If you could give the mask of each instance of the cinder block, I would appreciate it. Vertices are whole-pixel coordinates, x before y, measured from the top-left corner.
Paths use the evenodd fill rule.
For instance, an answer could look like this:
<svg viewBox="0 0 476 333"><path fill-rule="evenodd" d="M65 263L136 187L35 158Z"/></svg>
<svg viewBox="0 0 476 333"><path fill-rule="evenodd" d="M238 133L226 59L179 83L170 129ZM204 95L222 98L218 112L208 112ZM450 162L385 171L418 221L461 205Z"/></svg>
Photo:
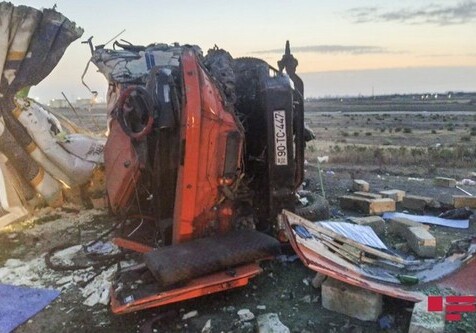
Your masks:
<svg viewBox="0 0 476 333"><path fill-rule="evenodd" d="M453 195L453 204L455 208L462 208L466 207L474 209L475 207L476 209L476 196L469 196Z"/></svg>
<svg viewBox="0 0 476 333"><path fill-rule="evenodd" d="M370 199L378 199L382 198L382 195L368 192L363 192L357 191L359 192L354 192L353 195L354 195Z"/></svg>
<svg viewBox="0 0 476 333"><path fill-rule="evenodd" d="M423 228L419 227L410 227L404 236L406 239L410 247L418 256L423 257L435 257L436 253L436 238L427 230Z"/></svg>
<svg viewBox="0 0 476 333"><path fill-rule="evenodd" d="M436 311L428 312L428 302L426 298L424 300L418 303L415 303L412 315L409 329L408 333L443 333L445 326L444 311Z"/></svg>
<svg viewBox="0 0 476 333"><path fill-rule="evenodd" d="M425 209L425 207L430 206L434 199L430 197L419 196L413 195L405 195L401 203L403 208L420 211Z"/></svg>
<svg viewBox="0 0 476 333"><path fill-rule="evenodd" d="M350 196L346 196L340 197L340 204L341 208L351 210L355 210L360 211L368 215L372 215L395 211L396 207L395 201L391 199L386 198L378 199L369 199L361 197L348 195Z"/></svg>
<svg viewBox="0 0 476 333"><path fill-rule="evenodd" d="M363 180L359 179L354 179L353 182L352 188L354 192L369 192L370 187L369 183Z"/></svg>
<svg viewBox="0 0 476 333"><path fill-rule="evenodd" d="M382 295L369 291L368 290L343 283L334 279L328 278L322 285L322 293L321 291L322 306L329 310L337 312L365 321L376 321L381 313L382 311Z"/></svg>
<svg viewBox="0 0 476 333"><path fill-rule="evenodd" d="M417 222L404 218L395 217L389 219L387 225L387 230L391 233L399 235L403 237L406 235L407 231L408 228L413 227L420 227L426 229L424 230L429 230L430 226Z"/></svg>
<svg viewBox="0 0 476 333"><path fill-rule="evenodd" d="M456 187L456 180L452 178L440 177L436 177L434 180L434 184L435 186L448 187Z"/></svg>
<svg viewBox="0 0 476 333"><path fill-rule="evenodd" d="M378 216L369 216L367 217L351 217L347 219L351 221L351 222L360 225L370 226L375 232L376 234L381 235L385 233L385 220Z"/></svg>
<svg viewBox="0 0 476 333"><path fill-rule="evenodd" d="M389 190L378 192L385 198L390 198L397 202L401 202L405 196L406 192L401 190L393 189L395 190Z"/></svg>

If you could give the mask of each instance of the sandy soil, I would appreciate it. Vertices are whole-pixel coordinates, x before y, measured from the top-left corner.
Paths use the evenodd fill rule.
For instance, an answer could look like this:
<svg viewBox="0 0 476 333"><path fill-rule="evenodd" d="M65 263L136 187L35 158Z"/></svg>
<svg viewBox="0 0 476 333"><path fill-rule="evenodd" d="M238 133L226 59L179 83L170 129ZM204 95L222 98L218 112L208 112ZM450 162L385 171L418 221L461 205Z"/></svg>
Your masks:
<svg viewBox="0 0 476 333"><path fill-rule="evenodd" d="M141 328L154 318L161 318L152 327L158 332L201 332L207 321L211 319L211 332L256 332L256 321L240 322L237 313L240 309L248 309L256 315L271 312L278 313L280 320L294 332L381 332L377 323L360 321L323 309L320 302L320 290L313 288L310 283L315 274L299 261L274 261L263 263L264 272L253 280L246 287L159 308L121 316L113 315L107 306L100 304L90 307L83 304L84 300L81 287L74 283L64 288L59 298L14 332L141 332ZM460 144L474 145L475 137L471 137L470 142L461 141L459 136L466 135L476 123L476 114L445 115L397 114L348 115L341 113L327 115L315 111L306 113L306 121L318 133L314 148L306 151L308 163L306 177L318 185L316 156L330 155L332 162L332 150L328 148L338 143L345 144L381 145L384 139L392 140L392 145L429 146L441 143L445 145ZM104 211L77 211L73 209L47 210L39 213L40 219L26 221L0 230L0 268L10 257L27 261L37 258L54 246L67 242L78 244L89 241L111 226L115 220ZM333 210L339 211L337 196L346 194L351 185L352 177L364 179L370 183L372 191L397 188L413 194L431 196L443 202L450 202L452 194L459 194L457 189L435 188L432 183L434 175L453 176L459 180L470 177L472 171L476 171L476 163L473 159L465 168L437 168L429 175L427 166L414 166L383 165L376 163L356 165L350 161L346 163L326 163L321 165L325 192ZM412 308L412 304L385 298L384 314L394 315L397 323L388 332L407 332ZM452 229L432 227L431 232L438 236L438 252L443 254L451 240L476 233L476 226L472 225L470 229L456 232ZM470 332L470 327L476 323L476 314L457 324L446 325L446 332ZM72 273L61 272L48 276L42 286L59 288L55 281ZM194 310L198 311L198 315L188 320L181 320L184 314ZM398 126L402 128L411 128L411 133L387 131ZM447 132L445 125L451 121L455 129ZM476 187L466 186L466 190L476 194ZM343 211L344 215L358 215L358 213ZM46 267L42 274L51 274ZM353 132L363 133L354 137ZM439 134L430 134L434 129ZM373 133L366 137L365 132Z"/></svg>

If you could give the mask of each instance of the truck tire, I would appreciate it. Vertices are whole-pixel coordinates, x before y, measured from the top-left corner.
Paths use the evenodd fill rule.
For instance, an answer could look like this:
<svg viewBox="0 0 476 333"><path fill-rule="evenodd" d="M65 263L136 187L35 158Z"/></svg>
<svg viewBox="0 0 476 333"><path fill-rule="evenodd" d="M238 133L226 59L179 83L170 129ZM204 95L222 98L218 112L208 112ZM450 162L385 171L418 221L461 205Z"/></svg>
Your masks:
<svg viewBox="0 0 476 333"><path fill-rule="evenodd" d="M306 206L301 206L297 205L295 210L296 214L310 221L315 221L324 220L329 218L329 204L327 200L321 196L315 193L308 191L301 191L298 193L301 197L305 197L310 203Z"/></svg>

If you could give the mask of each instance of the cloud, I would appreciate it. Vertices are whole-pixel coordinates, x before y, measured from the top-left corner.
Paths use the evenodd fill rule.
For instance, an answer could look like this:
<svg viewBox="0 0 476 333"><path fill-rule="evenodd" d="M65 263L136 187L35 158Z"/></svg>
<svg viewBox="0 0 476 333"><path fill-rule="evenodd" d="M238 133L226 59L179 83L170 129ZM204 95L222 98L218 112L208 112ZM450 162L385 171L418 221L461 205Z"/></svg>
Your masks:
<svg viewBox="0 0 476 333"><path fill-rule="evenodd" d="M344 54L360 55L365 54L391 53L391 52L381 47L376 46L356 45L309 45L311 46L291 47L291 51L297 53L301 53L305 52L312 53ZM252 52L256 54L279 53L283 53L285 49L281 48L279 49L263 50Z"/></svg>
<svg viewBox="0 0 476 333"><path fill-rule="evenodd" d="M387 11L377 7L364 7L354 8L345 12L346 16L350 18L353 23L382 22L397 22L411 24L433 24L443 26L476 22L476 1L463 1L456 4L443 6L438 4L429 4L418 9L413 9L407 8Z"/></svg>

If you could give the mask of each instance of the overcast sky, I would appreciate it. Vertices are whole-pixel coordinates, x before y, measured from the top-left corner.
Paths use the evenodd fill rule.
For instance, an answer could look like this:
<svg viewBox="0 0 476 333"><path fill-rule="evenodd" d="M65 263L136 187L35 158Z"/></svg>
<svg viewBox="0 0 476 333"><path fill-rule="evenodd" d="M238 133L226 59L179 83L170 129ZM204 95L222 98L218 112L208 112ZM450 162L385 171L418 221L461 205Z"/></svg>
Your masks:
<svg viewBox="0 0 476 333"><path fill-rule="evenodd" d="M476 0L381 0L377 1L361 0L344 1L328 0L245 0L235 1L203 0L199 1L185 0L176 1L148 0L127 1L123 0L14 0L14 5L24 4L38 8L56 5L58 10L85 30L82 40L94 35L94 44L102 44L126 28L120 37L135 44L148 44L154 42L198 44L204 51L216 45L227 50L235 57L250 56L263 58L274 66L282 54L285 40L290 39L292 52L299 61L298 72L303 74L307 97L342 95L371 95L373 88L374 94L438 92L451 90L476 91ZM90 56L88 47L78 40L69 47L60 63L50 76L31 91L31 96L46 102L52 98L60 98L63 90L69 98L88 97L88 91L81 86L80 77ZM103 95L108 85L92 65L86 78L88 84Z"/></svg>

